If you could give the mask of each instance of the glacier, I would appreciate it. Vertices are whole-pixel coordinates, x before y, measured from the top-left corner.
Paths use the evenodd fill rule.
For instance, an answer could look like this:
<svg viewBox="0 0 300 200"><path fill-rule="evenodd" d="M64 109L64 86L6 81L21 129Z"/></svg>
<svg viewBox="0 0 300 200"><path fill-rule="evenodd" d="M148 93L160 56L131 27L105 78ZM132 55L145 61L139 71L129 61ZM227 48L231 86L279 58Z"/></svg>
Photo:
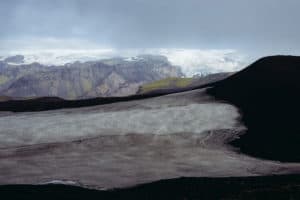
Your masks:
<svg viewBox="0 0 300 200"><path fill-rule="evenodd" d="M248 64L247 57L236 50L232 49L189 49L168 48L126 49L103 48L101 49L46 49L24 50L18 50L6 52L0 52L2 60L8 56L19 55L25 55L24 63L27 64L37 62L46 65L62 65L78 61L82 62L91 61L120 57L129 62L134 61L137 56L142 54L159 55L166 56L170 63L181 67L182 71L187 77L191 77L195 75L203 75L211 73L228 72L238 71Z"/></svg>

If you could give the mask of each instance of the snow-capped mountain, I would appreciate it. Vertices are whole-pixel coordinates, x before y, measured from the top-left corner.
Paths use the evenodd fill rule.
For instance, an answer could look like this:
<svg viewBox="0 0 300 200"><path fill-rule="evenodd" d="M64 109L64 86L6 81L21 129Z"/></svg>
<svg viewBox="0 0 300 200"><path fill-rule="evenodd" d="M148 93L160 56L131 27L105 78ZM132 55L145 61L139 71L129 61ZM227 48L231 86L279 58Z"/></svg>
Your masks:
<svg viewBox="0 0 300 200"><path fill-rule="evenodd" d="M24 55L24 63L32 63L37 62L46 65L63 65L67 63L72 63L78 61L82 62L89 61L93 61L112 58L115 57L121 57L128 61L133 61L138 59L138 55L144 54L161 55L166 56L171 64L174 65L180 66L184 74L189 77L199 74L204 74L235 71L240 69L248 64L245 59L245 57L234 50L211 50L189 49L121 49L123 50L107 48L108 49L58 49L26 50L12 51L2 54L2 60L10 56L19 55Z"/></svg>
<svg viewBox="0 0 300 200"><path fill-rule="evenodd" d="M57 66L55 65L49 66L38 63L22 64L24 60L23 56L19 55L6 58L3 62L0 62L0 96L13 97L29 97L52 96L70 99L86 98L110 96L125 96L135 94L141 85L170 77L180 77L184 76L179 67L171 64L165 56L143 55L132 58L128 61L123 58L104 59L100 61L82 62L75 62ZM17 62L17 64L11 65L12 62Z"/></svg>

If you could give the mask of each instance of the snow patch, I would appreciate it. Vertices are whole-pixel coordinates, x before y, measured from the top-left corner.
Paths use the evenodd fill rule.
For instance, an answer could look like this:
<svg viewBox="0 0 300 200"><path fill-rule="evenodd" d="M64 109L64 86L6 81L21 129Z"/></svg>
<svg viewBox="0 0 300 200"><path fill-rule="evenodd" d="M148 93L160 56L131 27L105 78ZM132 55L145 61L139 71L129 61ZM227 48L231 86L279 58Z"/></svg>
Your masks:
<svg viewBox="0 0 300 200"><path fill-rule="evenodd" d="M141 109L136 109L125 111L99 112L78 113L71 115L62 111L31 113L26 113L8 116L4 116L0 118L0 147L4 148L24 145L28 145L75 140L81 138L94 137L102 135L125 135L130 133L143 134L158 134L189 133L200 134L210 130L225 129L229 129L236 128L237 122L236 120L239 116L237 109L229 104L213 103L208 103L204 104L192 104L184 106L174 107L168 107L166 104L159 108L147 110Z"/></svg>
<svg viewBox="0 0 300 200"><path fill-rule="evenodd" d="M81 185L77 182L68 180L53 180L51 181L40 183L40 185L55 184L71 185Z"/></svg>

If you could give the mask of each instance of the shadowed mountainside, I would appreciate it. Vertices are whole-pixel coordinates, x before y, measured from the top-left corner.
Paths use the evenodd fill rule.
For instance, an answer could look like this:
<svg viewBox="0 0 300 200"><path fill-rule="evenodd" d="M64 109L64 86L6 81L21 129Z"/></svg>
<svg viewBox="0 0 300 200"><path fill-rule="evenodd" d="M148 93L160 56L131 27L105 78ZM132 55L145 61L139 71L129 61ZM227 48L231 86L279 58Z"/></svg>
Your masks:
<svg viewBox="0 0 300 200"><path fill-rule="evenodd" d="M299 80L300 74L300 57L290 56L273 56L263 58L250 65L250 66L226 79L216 83L207 92L218 99L226 101L235 105L239 108L242 113L242 120L249 130L237 140L231 142L234 146L239 147L242 152L261 157L275 160L300 162L300 128L299 123L300 103L300 84Z"/></svg>
<svg viewBox="0 0 300 200"><path fill-rule="evenodd" d="M29 99L13 100L4 101L0 101L0 111L24 112L29 112L40 111L60 109L67 108L74 108L91 106L107 104L124 101L139 100L154 97L175 93L187 91L193 89L203 88L208 85L204 85L196 88L169 89L162 89L151 92L145 94L141 94L121 97L101 97L89 99L75 100L66 100L61 98L55 97L45 97Z"/></svg>

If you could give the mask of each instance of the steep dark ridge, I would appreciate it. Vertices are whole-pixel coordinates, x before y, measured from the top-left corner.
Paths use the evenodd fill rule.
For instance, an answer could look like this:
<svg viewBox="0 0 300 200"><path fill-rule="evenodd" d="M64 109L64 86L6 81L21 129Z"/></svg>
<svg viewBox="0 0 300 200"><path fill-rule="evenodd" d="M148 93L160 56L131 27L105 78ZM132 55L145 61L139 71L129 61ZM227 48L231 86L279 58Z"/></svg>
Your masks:
<svg viewBox="0 0 300 200"><path fill-rule="evenodd" d="M74 100L67 100L57 97L45 97L29 99L24 99L14 100L16 99L0 102L0 111L24 112L31 112L51 110L68 108L72 108L85 107L99 105L114 103L118 102L136 100L140 100L148 98L156 97L164 95L176 93L183 92L191 90L205 88L211 84L205 84L200 86L178 89L164 89L158 90L144 94L133 95L122 97L101 97L88 99Z"/></svg>
<svg viewBox="0 0 300 200"><path fill-rule="evenodd" d="M31 111L41 111L57 109L68 108L72 108L90 106L99 105L117 102L124 101L137 100L154 97L165 95L193 90L208 87L213 83L219 80L222 80L231 75L233 73L220 73L216 74L211 74L204 77L198 78L195 79L194 83L189 86L181 88L163 88L154 90L146 93L127 96L121 97L102 97L85 99L73 100L67 100L62 98L56 97L46 97L48 96L37 98L36 97L30 98L19 98L7 97L0 99L0 111L26 112Z"/></svg>
<svg viewBox="0 0 300 200"><path fill-rule="evenodd" d="M300 162L300 128L299 123L300 103L300 57L292 56L273 56L260 59L245 69L224 80L215 83L207 92L220 100L224 100L237 106L240 110L242 114L242 120L249 130L237 140L232 142L233 145L240 148L241 152L256 156L274 160L296 162Z"/></svg>
<svg viewBox="0 0 300 200"><path fill-rule="evenodd" d="M137 199L167 199L180 200L185 199L189 200L194 199L300 199L300 175L286 175L284 176L251 177L229 178L182 178L158 181L156 182L145 184L130 188L101 191L81 188L76 186L58 185L12 185L0 186L0 193L2 197L7 197L7 199L64 199L132 199L130 200Z"/></svg>

